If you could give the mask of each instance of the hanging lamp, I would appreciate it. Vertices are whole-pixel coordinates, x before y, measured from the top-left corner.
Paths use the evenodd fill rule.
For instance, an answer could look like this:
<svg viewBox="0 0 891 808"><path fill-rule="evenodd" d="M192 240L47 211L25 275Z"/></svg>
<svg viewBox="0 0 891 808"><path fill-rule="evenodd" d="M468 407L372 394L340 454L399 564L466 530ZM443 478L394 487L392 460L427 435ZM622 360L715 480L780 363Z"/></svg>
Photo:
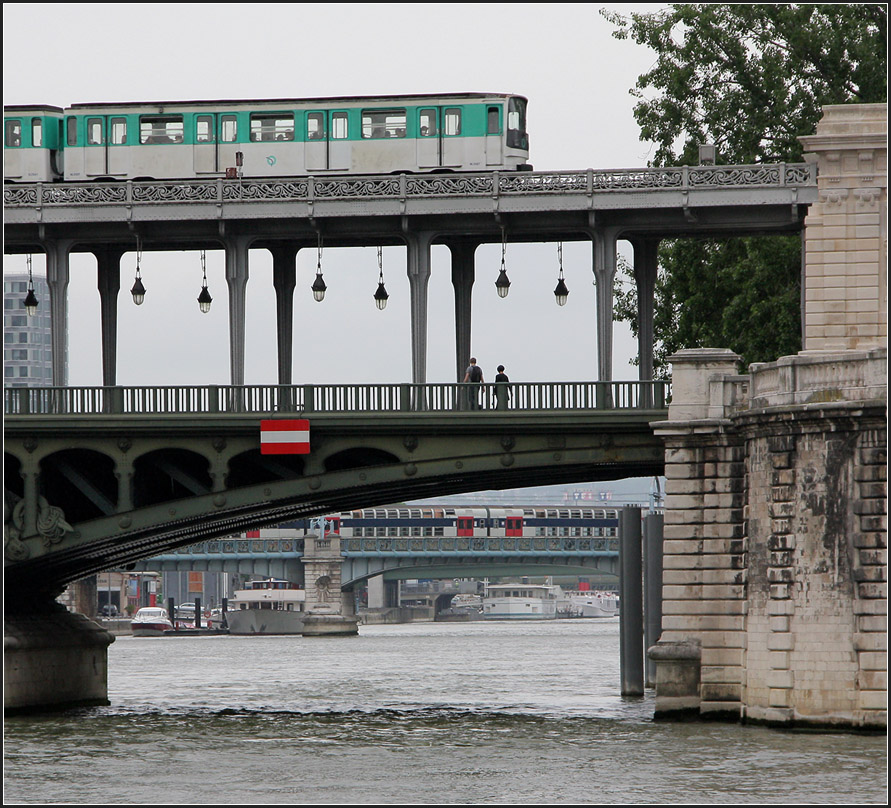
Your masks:
<svg viewBox="0 0 891 808"><path fill-rule="evenodd" d="M376 306L380 310L385 310L389 296L385 288L382 267L382 247L378 246L377 250L379 270L379 284L374 296Z"/></svg>
<svg viewBox="0 0 891 808"><path fill-rule="evenodd" d="M554 292L556 300L558 306L564 306L568 300L569 291L564 281L562 246L562 242L558 242L557 248L558 250L558 259L559 267L558 282Z"/></svg>
<svg viewBox="0 0 891 808"><path fill-rule="evenodd" d="M202 289L197 299L199 304L200 311L203 313L209 313L211 306L212 298L207 287L206 268L206 257L205 252L202 248L200 255L203 276Z"/></svg>
<svg viewBox="0 0 891 808"><path fill-rule="evenodd" d="M322 276L321 271L322 245L322 238L319 232L318 239L318 248L317 271L316 277L311 287L314 299L318 302L323 301L327 288Z"/></svg>
<svg viewBox="0 0 891 808"><path fill-rule="evenodd" d="M142 250L140 241L137 237L137 252L136 275L134 284L130 291L135 305L141 305L144 301L146 291L141 279L141 268L140 270Z"/></svg>
<svg viewBox="0 0 891 808"><path fill-rule="evenodd" d="M28 278L28 289L27 294L23 301L23 305L27 316L32 316L36 315L39 302L34 291L32 271L32 257L29 253L27 256Z"/></svg>
<svg viewBox="0 0 891 808"><path fill-rule="evenodd" d="M507 276L505 267L506 247L506 231L502 227L502 246L501 269L495 284L497 292L499 297L504 298L509 294L510 281Z"/></svg>

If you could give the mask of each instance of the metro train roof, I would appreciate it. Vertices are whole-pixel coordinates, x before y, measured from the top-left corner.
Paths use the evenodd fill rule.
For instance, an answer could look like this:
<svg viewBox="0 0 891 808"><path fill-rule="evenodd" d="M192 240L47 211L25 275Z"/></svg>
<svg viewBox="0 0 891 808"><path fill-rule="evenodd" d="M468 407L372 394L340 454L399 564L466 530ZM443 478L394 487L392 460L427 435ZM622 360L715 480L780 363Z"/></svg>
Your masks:
<svg viewBox="0 0 891 808"><path fill-rule="evenodd" d="M457 92L452 93L373 95L365 96L340 96L293 98L227 99L209 100L147 101L76 103L67 108L76 110L100 108L141 107L211 107L223 105L241 105L256 104L269 105L306 104L310 103L326 105L340 103L383 103L413 101L419 101L427 99L450 99L469 98L473 99L518 97L527 100L525 96L514 93Z"/></svg>

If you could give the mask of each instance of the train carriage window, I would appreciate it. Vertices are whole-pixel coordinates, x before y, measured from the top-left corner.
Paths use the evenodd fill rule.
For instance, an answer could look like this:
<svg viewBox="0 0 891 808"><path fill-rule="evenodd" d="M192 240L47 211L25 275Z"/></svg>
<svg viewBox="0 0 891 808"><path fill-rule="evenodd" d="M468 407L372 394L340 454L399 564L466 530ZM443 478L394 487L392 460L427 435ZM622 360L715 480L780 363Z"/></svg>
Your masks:
<svg viewBox="0 0 891 808"><path fill-rule="evenodd" d="M196 117L196 143L211 143L214 141L213 122L213 117L209 115L200 115Z"/></svg>
<svg viewBox="0 0 891 808"><path fill-rule="evenodd" d="M17 120L7 120L5 124L5 145L8 147L19 147L21 144L21 121Z"/></svg>
<svg viewBox="0 0 891 808"><path fill-rule="evenodd" d="M500 108L496 106L489 106L487 113L487 134L500 134L501 130L500 121Z"/></svg>
<svg viewBox="0 0 891 808"><path fill-rule="evenodd" d="M277 141L294 140L294 118L292 114L278 113L270 114L252 114L250 118L251 141Z"/></svg>
<svg viewBox="0 0 891 808"><path fill-rule="evenodd" d="M447 136L456 136L461 134L461 108L449 108L444 111L443 124L444 134Z"/></svg>
<svg viewBox="0 0 891 808"><path fill-rule="evenodd" d="M140 118L140 144L148 144L181 143L183 139L183 119L181 115L174 116L145 116Z"/></svg>
<svg viewBox="0 0 891 808"><path fill-rule="evenodd" d="M67 145L72 146L77 145L77 119L73 116L69 116L67 119Z"/></svg>
<svg viewBox="0 0 891 808"><path fill-rule="evenodd" d="M527 149L529 145L528 138L526 131L526 103L525 99L517 97L511 97L508 102L507 141L508 147Z"/></svg>
<svg viewBox="0 0 891 808"><path fill-rule="evenodd" d="M228 143L237 142L237 117L233 114L221 116L220 123L220 138L221 142Z"/></svg>
<svg viewBox="0 0 891 808"><path fill-rule="evenodd" d="M87 118L87 145L102 145L104 142L103 127L103 120L100 118Z"/></svg>
<svg viewBox="0 0 891 808"><path fill-rule="evenodd" d="M124 145L127 141L127 123L125 118L121 117L116 117L111 119L111 143L114 145Z"/></svg>
<svg viewBox="0 0 891 808"><path fill-rule="evenodd" d="M438 135L437 122L437 111L434 109L421 109L419 116L419 129L421 137L432 137Z"/></svg>
<svg viewBox="0 0 891 808"><path fill-rule="evenodd" d="M404 138L406 134L406 109L395 109L393 110L363 110L362 115L362 135L364 139L373 138L371 139L394 137Z"/></svg>
<svg viewBox="0 0 891 808"><path fill-rule="evenodd" d="M345 112L334 112L331 116L331 139L348 139L348 114Z"/></svg>
<svg viewBox="0 0 891 808"><path fill-rule="evenodd" d="M31 146L38 147L42 146L42 122L40 118L32 118L31 125Z"/></svg>
<svg viewBox="0 0 891 808"><path fill-rule="evenodd" d="M320 112L307 113L307 140L321 140L325 139L325 128L324 113Z"/></svg>

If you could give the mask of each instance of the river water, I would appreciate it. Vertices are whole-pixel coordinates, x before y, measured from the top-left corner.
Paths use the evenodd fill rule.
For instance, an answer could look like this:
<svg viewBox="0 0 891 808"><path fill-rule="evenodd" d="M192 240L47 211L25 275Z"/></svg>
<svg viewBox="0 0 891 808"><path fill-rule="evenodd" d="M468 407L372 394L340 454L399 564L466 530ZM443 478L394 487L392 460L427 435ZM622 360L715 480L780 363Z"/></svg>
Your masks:
<svg viewBox="0 0 891 808"><path fill-rule="evenodd" d="M444 803L651 803L788 803L887 804L886 737L840 733L789 732L733 724L653 722L653 696L624 700L619 693L619 619L421 624L361 627L358 638L238 637L118 638L109 649L109 707L45 716L7 718L4 731L5 803L131 804Z"/></svg>

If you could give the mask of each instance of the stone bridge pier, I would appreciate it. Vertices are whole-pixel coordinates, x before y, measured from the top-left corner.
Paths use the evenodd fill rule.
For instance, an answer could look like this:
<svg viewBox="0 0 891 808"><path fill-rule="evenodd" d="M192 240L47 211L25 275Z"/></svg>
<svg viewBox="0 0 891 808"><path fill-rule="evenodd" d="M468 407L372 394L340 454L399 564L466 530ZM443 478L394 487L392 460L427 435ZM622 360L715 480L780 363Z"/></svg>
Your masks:
<svg viewBox="0 0 891 808"><path fill-rule="evenodd" d="M662 638L648 650L656 669L656 718L689 715L782 725L879 729L887 727L887 105L828 106L814 136L802 138L818 163L819 200L807 218L804 283L804 352L771 363L751 365L748 375L738 375L738 355L708 348L682 351L673 356L673 397L667 421L653 425L665 444L666 486L663 569Z"/></svg>

